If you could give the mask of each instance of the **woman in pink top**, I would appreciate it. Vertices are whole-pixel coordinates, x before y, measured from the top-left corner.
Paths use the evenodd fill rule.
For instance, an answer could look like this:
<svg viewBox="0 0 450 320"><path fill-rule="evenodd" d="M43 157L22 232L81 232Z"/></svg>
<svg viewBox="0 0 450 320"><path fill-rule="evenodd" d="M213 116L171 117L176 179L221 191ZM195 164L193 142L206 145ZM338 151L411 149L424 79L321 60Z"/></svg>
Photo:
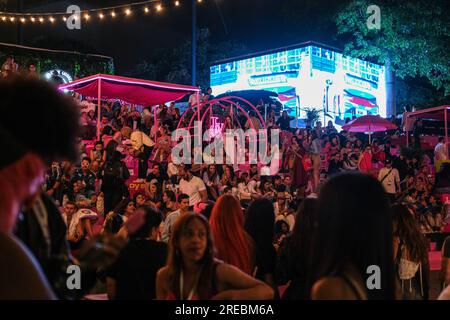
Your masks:
<svg viewBox="0 0 450 320"><path fill-rule="evenodd" d="M362 152L358 161L358 167L359 171L365 173L369 173L369 175L372 171L372 155L371 146L369 145L368 144L365 148L364 152Z"/></svg>
<svg viewBox="0 0 450 320"><path fill-rule="evenodd" d="M217 299L223 300L236 299L240 300L253 299L271 299L275 296L273 290L266 284L249 276L237 268L214 258L214 247L209 223L202 215L193 213L185 213L178 218L174 226L173 232L169 242L169 252L167 265L158 271L156 282L156 294L158 300L200 300Z"/></svg>

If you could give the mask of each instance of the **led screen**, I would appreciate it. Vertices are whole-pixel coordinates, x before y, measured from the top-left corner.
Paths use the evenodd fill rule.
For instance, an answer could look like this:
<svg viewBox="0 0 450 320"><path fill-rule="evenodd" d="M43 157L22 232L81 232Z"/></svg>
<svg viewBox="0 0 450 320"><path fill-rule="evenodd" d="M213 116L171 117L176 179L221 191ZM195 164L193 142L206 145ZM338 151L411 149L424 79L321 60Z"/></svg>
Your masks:
<svg viewBox="0 0 450 320"><path fill-rule="evenodd" d="M310 45L240 60L236 60L212 66L210 70L210 80L214 95L241 90L268 90L277 94L285 109L290 115L300 119L305 118L305 108L313 108L321 111L321 120L327 122L331 120L338 125L342 125L346 118L358 117L368 114L386 116L386 106L385 73L383 66L346 56L340 53L314 45Z"/></svg>

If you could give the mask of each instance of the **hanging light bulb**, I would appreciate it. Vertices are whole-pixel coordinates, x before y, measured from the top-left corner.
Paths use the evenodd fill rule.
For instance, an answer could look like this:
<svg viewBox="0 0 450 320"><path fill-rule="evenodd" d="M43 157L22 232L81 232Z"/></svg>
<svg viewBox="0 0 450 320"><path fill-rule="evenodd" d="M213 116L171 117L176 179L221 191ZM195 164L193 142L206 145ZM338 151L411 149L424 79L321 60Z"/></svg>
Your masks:
<svg viewBox="0 0 450 320"><path fill-rule="evenodd" d="M131 10L130 9L126 9L125 12L125 13L128 17L131 13Z"/></svg>
<svg viewBox="0 0 450 320"><path fill-rule="evenodd" d="M22 17L21 20L20 18L21 23L25 23L26 21L26 19Z"/></svg>
<svg viewBox="0 0 450 320"><path fill-rule="evenodd" d="M35 22L35 18L33 17L30 18L31 22Z"/></svg>
<svg viewBox="0 0 450 320"><path fill-rule="evenodd" d="M160 4L159 3L156 7L156 9L158 12L162 10L162 5Z"/></svg>
<svg viewBox="0 0 450 320"><path fill-rule="evenodd" d="M63 18L62 18L65 23L67 21L67 17L63 16Z"/></svg>
<svg viewBox="0 0 450 320"><path fill-rule="evenodd" d="M54 23L55 19L52 17L50 17L49 20L51 23Z"/></svg>
<svg viewBox="0 0 450 320"><path fill-rule="evenodd" d="M149 11L150 11L148 7L145 7L144 9L145 13L149 13Z"/></svg>
<svg viewBox="0 0 450 320"><path fill-rule="evenodd" d="M202 3L202 0L196 0L199 2L197 3Z"/></svg>
<svg viewBox="0 0 450 320"><path fill-rule="evenodd" d="M90 16L87 12L84 16L86 20L89 20L90 18Z"/></svg>
<svg viewBox="0 0 450 320"><path fill-rule="evenodd" d="M181 3L177 0L176 2L175 0L175 6L177 6L177 8L180 4Z"/></svg>
<svg viewBox="0 0 450 320"><path fill-rule="evenodd" d="M40 17L39 20L39 22L43 23L44 22L44 18L42 17Z"/></svg>
<svg viewBox="0 0 450 320"><path fill-rule="evenodd" d="M102 13L100 13L99 16L100 19L103 19L104 18L104 14Z"/></svg>
<svg viewBox="0 0 450 320"><path fill-rule="evenodd" d="M13 22L15 21L15 17L10 17L10 21Z"/></svg>
<svg viewBox="0 0 450 320"><path fill-rule="evenodd" d="M111 15L113 18L116 17L116 13L113 11L112 10Z"/></svg>
<svg viewBox="0 0 450 320"><path fill-rule="evenodd" d="M4 16L2 17L2 21L6 21L7 18Z"/></svg>

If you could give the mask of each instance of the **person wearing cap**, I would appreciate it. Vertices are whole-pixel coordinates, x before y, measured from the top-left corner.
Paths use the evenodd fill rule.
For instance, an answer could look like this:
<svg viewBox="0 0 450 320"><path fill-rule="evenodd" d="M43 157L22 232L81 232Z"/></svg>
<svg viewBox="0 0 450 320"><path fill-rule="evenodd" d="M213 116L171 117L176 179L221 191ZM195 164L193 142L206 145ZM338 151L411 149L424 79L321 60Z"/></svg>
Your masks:
<svg viewBox="0 0 450 320"><path fill-rule="evenodd" d="M383 186L392 204L394 203L396 198L396 194L401 191L400 186L400 179L398 170L392 166L392 160L389 158L385 160L385 167L381 169L378 175L378 179Z"/></svg>

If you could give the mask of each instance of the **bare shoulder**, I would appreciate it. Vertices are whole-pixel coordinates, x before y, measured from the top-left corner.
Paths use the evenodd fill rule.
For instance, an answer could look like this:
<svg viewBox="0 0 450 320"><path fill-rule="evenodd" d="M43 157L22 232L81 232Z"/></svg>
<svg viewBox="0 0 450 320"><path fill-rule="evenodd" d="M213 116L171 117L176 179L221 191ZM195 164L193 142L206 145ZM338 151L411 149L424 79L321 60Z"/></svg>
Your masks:
<svg viewBox="0 0 450 320"><path fill-rule="evenodd" d="M166 266L162 267L162 268L158 270L157 275L157 279L162 280L160 281L164 281L168 279L168 268L169 270L168 266Z"/></svg>
<svg viewBox="0 0 450 320"><path fill-rule="evenodd" d="M311 296L313 300L353 300L357 299L350 286L340 277L326 277L317 281L313 286L311 292Z"/></svg>

